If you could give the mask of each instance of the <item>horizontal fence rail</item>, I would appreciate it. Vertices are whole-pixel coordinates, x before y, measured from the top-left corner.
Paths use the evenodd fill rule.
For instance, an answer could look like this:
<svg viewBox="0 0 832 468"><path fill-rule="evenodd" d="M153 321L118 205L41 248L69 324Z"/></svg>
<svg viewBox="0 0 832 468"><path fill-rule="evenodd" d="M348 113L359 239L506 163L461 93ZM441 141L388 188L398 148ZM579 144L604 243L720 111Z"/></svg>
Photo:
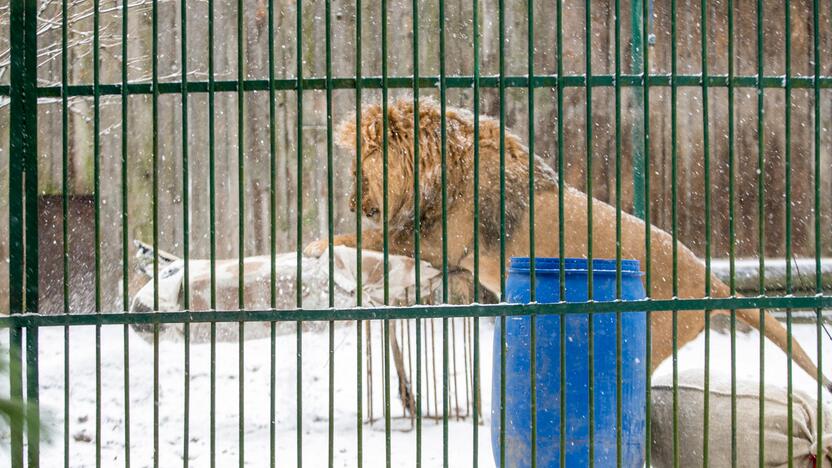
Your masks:
<svg viewBox="0 0 832 468"><path fill-rule="evenodd" d="M169 323L244 322L288 322L305 321L419 319L462 317L488 317L540 315L601 313L620 312L710 310L763 309L808 309L832 307L832 297L823 295L796 297L777 297L773 296L661 300L567 303L503 304L477 305L428 305L422 306L333 309L227 310L164 312L134 312L127 314L120 312L66 315L62 314L18 314L0 317L0 327L43 327L66 326Z"/></svg>
<svg viewBox="0 0 832 468"><path fill-rule="evenodd" d="M832 76L821 76L816 78L811 76L765 76L759 81L756 76L690 75L649 74L646 78L648 87L680 87L747 88L784 89L788 86L792 89L813 89L816 81L821 89L832 88ZM307 91L333 89L354 89L359 86L366 89L413 89L413 76L386 77L386 87L381 76L367 76L358 81L354 78L340 77L329 79L321 77L302 78L300 87ZM526 88L530 86L536 88L581 88L587 86L587 79L584 75L546 75L522 76L503 76L503 88ZM243 91L295 90L299 88L297 79L276 79L271 83L267 80L249 79L240 81L230 80L217 80L212 82L213 92L238 92L241 82ZM624 87L643 87L645 76L626 74L619 77L608 74L598 74L589 77L589 86L612 88L618 83ZM188 93L209 93L209 81L190 80L186 82L166 81L158 84L159 94L181 94L184 90ZM445 78L445 88L473 88L474 76L452 76ZM128 95L153 95L153 83L128 83L125 90ZM93 85L68 85L65 95L69 97L93 96L95 91ZM115 83L105 83L98 86L99 96L122 96L123 85ZM61 86L38 86L37 93L39 98L60 98L63 92ZM418 87L424 89L440 89L440 76L419 76ZM478 86L482 88L499 88L501 79L497 76L479 76ZM0 95L9 96L10 89L9 85L0 85Z"/></svg>

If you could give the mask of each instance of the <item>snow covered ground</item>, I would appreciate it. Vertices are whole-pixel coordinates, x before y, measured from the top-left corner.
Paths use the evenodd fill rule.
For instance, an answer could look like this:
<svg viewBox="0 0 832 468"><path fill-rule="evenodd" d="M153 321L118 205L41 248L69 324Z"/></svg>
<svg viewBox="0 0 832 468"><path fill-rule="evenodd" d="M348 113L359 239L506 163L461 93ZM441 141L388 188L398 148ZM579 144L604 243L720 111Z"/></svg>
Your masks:
<svg viewBox="0 0 832 468"><path fill-rule="evenodd" d="M79 327L70 331L70 467L95 466L95 328ZM302 398L302 464L311 467L326 466L328 423L328 333L321 331L303 333ZM102 467L121 467L125 461L123 326L108 326L101 329ZM250 466L269 466L270 339L249 340L245 344L245 465ZM355 466L357 459L356 396L356 326L346 323L335 328L335 466ZM159 432L160 466L167 467L182 465L184 414L184 343L164 340L160 346L160 427ZM130 462L133 467L152 466L153 418L153 347L130 329ZM51 434L42 444L42 463L44 467L63 466L64 360L63 328L43 328L40 333L40 376L42 411L50 418ZM216 416L217 467L237 466L239 431L238 406L238 343L217 343ZM278 335L276 388L277 466L296 466L296 336L291 333ZM190 347L190 418L189 455L192 466L209 466L209 380L210 346L203 342ZM479 466L492 466L490 439L490 379L492 321L481 320L482 393L485 422L479 428ZM394 419L392 437L393 466L410 466L415 459L416 435L407 419ZM451 466L470 466L472 461L472 421L451 421L449 436ZM384 466L384 420L363 425L363 466ZM758 380L758 334L738 335L738 374L742 379ZM442 423L426 419L423 426L422 456L425 467L442 465ZM786 356L770 342L766 347L766 381L771 385L785 385ZM727 335L712 332L711 372L729 374L730 341ZM703 368L703 336L679 352L682 368ZM795 325L795 335L814 359L817 349L814 325ZM380 351L374 348L376 418L381 415ZM795 366L795 386L814 394L815 382ZM832 376L832 343L824 337L824 372ZM401 405L392 398L393 416L401 416ZM0 392L8 394L8 379L2 379ZM374 326L374 344L379 342L380 325ZM670 372L670 362L665 362L658 373ZM8 432L0 435L1 445L8 445ZM0 466L8 463L8 455L1 455ZM5 332L0 339L7 344L8 336ZM391 387L397 388L393 371ZM257 323L246 327L264 327Z"/></svg>

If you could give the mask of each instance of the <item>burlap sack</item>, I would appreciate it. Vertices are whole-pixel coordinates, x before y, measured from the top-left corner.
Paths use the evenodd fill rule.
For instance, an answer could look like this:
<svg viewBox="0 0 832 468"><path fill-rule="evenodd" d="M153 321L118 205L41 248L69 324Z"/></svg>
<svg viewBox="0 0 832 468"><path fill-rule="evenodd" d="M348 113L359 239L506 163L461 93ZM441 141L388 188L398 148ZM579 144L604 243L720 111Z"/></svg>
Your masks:
<svg viewBox="0 0 832 468"><path fill-rule="evenodd" d="M817 396L795 390L793 394L793 466L801 468L832 468L832 410L827 404L823 415L824 437L817 436ZM688 467L703 466L703 432L704 372L699 369L679 372L678 387L678 416L679 466ZM725 467L732 465L731 389L730 376L712 375L710 381L709 441L708 466ZM737 423L736 428L737 466L758 466L759 443L759 382L738 381L736 396ZM673 396L672 375L655 378L652 389L652 467L673 467ZM765 467L788 467L787 391L782 387L766 386L765 391L764 445ZM822 445L822 460L814 460L819 440Z"/></svg>

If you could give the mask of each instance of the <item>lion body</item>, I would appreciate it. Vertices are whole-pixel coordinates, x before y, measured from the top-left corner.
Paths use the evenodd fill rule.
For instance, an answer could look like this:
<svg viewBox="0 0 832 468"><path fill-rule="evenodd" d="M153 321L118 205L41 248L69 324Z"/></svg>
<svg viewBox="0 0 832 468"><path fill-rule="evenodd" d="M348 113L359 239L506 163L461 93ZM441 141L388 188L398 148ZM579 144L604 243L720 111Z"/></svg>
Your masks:
<svg viewBox="0 0 832 468"><path fill-rule="evenodd" d="M445 168L443 181L441 108L432 100L423 100L419 107L419 133L414 131L413 101L399 100L389 105L387 123L383 118L381 105L372 105L362 112L360 122L348 121L339 129L339 145L355 149L360 132L362 186L361 207L367 217L379 223L383 214L384 148L383 128L387 126L388 236L390 253L413 256L415 233L414 185L415 159L419 161L419 233L421 258L438 267L446 260L448 269L474 270L474 215L479 215L479 278L481 284L499 296L501 289L501 258L530 255L530 248L529 153L518 137L506 131L502 136L497 120L480 117L477 133L472 113L454 108L446 108ZM568 185L563 186L563 223L559 223L559 195L557 174L538 157L534 155L534 256L539 257L558 257L562 228L564 256L587 258L591 252L592 258L616 258L617 222L621 227L621 257L639 260L644 268L648 264L646 234L650 236L650 282L647 294L653 299L700 298L705 295L706 273L704 264L684 245L676 242L677 279L673 278L674 242L669 234L654 226L646 229L644 221L596 199L592 198L592 243L588 237L588 195ZM674 352L672 313L652 313L652 370ZM680 347L700 334L706 325L702 311L678 312L676 347ZM765 334L785 351L787 340L782 325L766 313ZM363 231L363 248L379 250L384 247L382 231L376 228ZM816 368L799 344L793 342L793 359L811 375L817 376ZM711 297L727 297L731 291L723 282L711 275ZM759 329L759 312L752 310L738 310L736 316ZM356 245L356 235L348 234L335 237L335 244ZM447 246L443 250L443 182L446 188L445 199ZM307 247L307 253L320 254L327 245L324 240ZM479 193L474 190L475 163L479 169ZM476 159L474 148L475 134L479 144ZM413 152L418 137L418 156Z"/></svg>

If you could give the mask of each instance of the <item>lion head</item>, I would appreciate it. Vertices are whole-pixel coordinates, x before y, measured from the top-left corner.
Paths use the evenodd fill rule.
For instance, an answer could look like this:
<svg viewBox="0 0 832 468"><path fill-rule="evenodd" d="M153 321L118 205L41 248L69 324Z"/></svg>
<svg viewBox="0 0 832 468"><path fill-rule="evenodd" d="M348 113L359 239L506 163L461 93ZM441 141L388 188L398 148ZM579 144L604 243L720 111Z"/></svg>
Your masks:
<svg viewBox="0 0 832 468"><path fill-rule="evenodd" d="M423 229L441 216L442 174L441 110L436 102L428 98L421 101L419 107L419 133L414 131L414 107L412 99L400 99L389 104L385 121L382 105L378 104L366 106L358 118L348 118L338 127L337 142L340 147L354 151L360 146L360 157L353 160L353 179L358 182L357 159L361 165L361 209L365 217L375 222L381 222L383 214L384 190L384 128L387 127L387 158L388 208L387 219L393 229L412 226L414 221L414 195L418 189L420 218ZM472 130L458 110L449 110L446 114L446 165L447 209L461 195L471 171L467 169L471 160ZM350 204L351 211L355 212L358 204L358 184L355 184ZM418 136L418 184L414 184L416 154L414 150Z"/></svg>

